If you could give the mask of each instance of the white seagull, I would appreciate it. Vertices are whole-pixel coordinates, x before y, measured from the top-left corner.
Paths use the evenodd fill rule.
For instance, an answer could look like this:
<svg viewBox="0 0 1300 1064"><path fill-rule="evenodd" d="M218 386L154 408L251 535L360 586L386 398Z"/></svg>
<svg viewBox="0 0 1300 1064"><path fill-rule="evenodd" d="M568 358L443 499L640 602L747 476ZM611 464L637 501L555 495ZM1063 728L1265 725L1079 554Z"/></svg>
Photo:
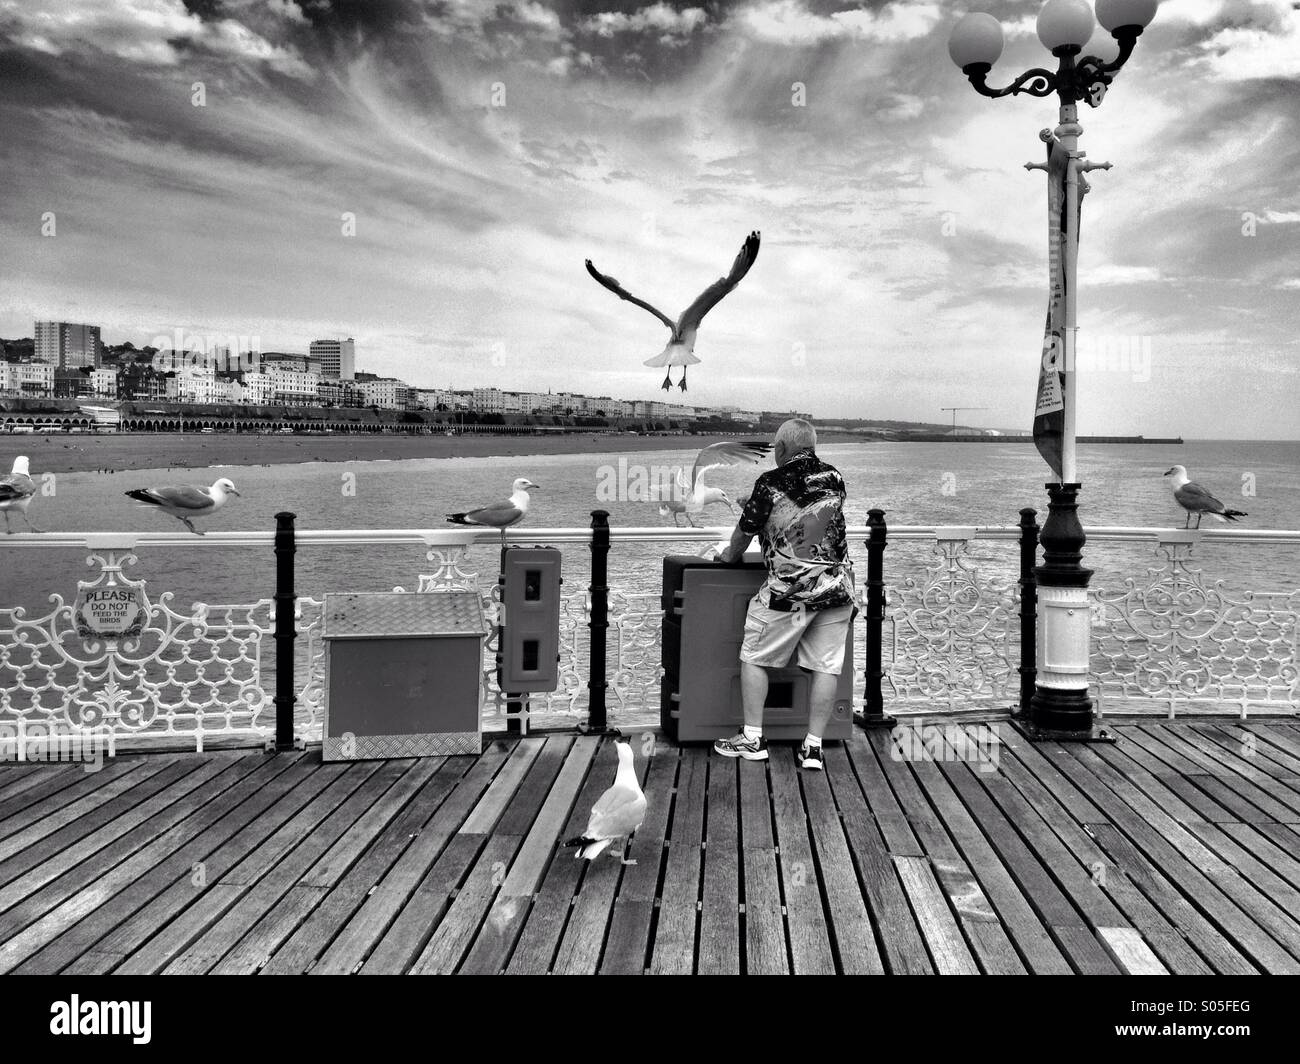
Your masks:
<svg viewBox="0 0 1300 1064"><path fill-rule="evenodd" d="M688 482L684 469L679 469L676 478L676 490L672 498L661 500L659 510L661 516L673 515L675 525L680 526L680 516L685 515L692 527L697 527L694 518L708 505L723 504L734 508L734 503L722 489L705 485L702 480L703 474L711 469L748 462L760 462L771 450L771 444L755 441L738 442L724 441L703 448L698 454Z"/></svg>
<svg viewBox="0 0 1300 1064"><path fill-rule="evenodd" d="M479 525L500 529L503 547L506 529L520 522L528 514L530 503L529 489L540 490L539 486L524 478L517 478L512 484L512 493L509 498L473 510L445 515L448 522L466 525Z"/></svg>
<svg viewBox="0 0 1300 1064"><path fill-rule="evenodd" d="M1191 515L1195 514L1197 518L1196 528L1199 528L1202 515L1208 513L1222 521L1235 521L1237 518L1247 516L1245 512L1229 509L1200 485L1189 480L1186 468L1181 465L1175 465L1163 475L1171 478L1175 500L1187 513L1185 528L1190 526Z"/></svg>
<svg viewBox="0 0 1300 1064"><path fill-rule="evenodd" d="M661 354L643 362L647 367L670 367L662 386L665 391L671 387L671 366L683 366L679 389L686 391L686 366L701 362L693 353L698 329L704 316L736 286L749 270L757 257L760 243L760 233L755 231L749 235L735 259L729 274L713 283L684 311L676 322L647 302L631 295L614 278L600 273L589 258L586 262L586 269L596 281L620 297L650 312L671 330L671 339Z"/></svg>
<svg viewBox="0 0 1300 1064"><path fill-rule="evenodd" d="M12 534L9 515L11 510L19 511L31 532L42 531L31 524L27 510L36 492L36 487L29 474L29 460L27 456L16 456L10 474L0 475L0 509L4 514L7 534Z"/></svg>
<svg viewBox="0 0 1300 1064"><path fill-rule="evenodd" d="M135 489L124 494L141 504L158 509L178 519L193 533L203 535L192 523L193 518L209 516L224 505L230 495L240 495L229 478L219 478L210 488L194 486L167 487Z"/></svg>
<svg viewBox="0 0 1300 1064"><path fill-rule="evenodd" d="M565 842L565 847L578 847L575 858L595 859L616 840L625 839L640 827L645 818L647 803L638 781L634 767L634 759L630 743L621 741L615 743L618 759L618 768L614 784L604 792L595 804L583 835ZM627 860L623 851L617 851L614 856L621 856L623 864L637 864L635 860Z"/></svg>

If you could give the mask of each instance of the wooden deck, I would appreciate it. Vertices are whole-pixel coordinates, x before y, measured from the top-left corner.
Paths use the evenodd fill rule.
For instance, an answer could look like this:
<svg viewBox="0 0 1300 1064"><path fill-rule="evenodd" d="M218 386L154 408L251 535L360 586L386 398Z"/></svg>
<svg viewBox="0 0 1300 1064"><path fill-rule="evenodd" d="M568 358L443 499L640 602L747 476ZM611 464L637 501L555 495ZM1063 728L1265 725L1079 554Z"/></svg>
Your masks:
<svg viewBox="0 0 1300 1064"><path fill-rule="evenodd" d="M276 756L231 752L124 757L91 774L76 766L0 765L0 972L89 973L500 973L930 973L1300 972L1300 724L1202 722L1120 726L1118 746L1031 745L1007 722L998 723L997 767L952 760L895 760L888 732L863 733L828 748L825 774L799 772L788 746L775 747L769 764L739 763L647 736L632 737L650 808L626 866L608 856L588 865L556 844L579 831L596 796L611 782L615 757L608 739L557 734L491 742L479 757L325 765L316 751Z"/></svg>

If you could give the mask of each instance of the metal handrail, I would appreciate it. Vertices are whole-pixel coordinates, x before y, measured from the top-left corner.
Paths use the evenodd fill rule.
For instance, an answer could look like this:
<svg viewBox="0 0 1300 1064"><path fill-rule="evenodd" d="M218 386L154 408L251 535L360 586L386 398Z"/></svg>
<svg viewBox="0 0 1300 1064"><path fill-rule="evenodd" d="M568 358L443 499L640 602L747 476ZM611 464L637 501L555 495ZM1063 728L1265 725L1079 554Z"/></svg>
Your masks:
<svg viewBox="0 0 1300 1064"><path fill-rule="evenodd" d="M179 531L171 532L71 532L17 533L0 537L0 547L73 548L130 550L139 547L198 547L272 546L274 531L213 531L201 536ZM500 544L500 532L488 529L298 529L295 538L300 547L362 545L470 546ZM1175 527L1085 526L1084 532L1091 541L1163 542L1300 545L1300 530L1265 530L1238 528L1186 529ZM890 525L890 540L970 539L1015 541L1020 538L1020 526ZM668 528L663 526L609 527L612 542L715 542L728 537L734 526ZM587 544L591 538L590 527L535 528L526 526L508 529L506 543L550 542ZM852 525L846 530L850 539L865 539L870 534L867 525Z"/></svg>

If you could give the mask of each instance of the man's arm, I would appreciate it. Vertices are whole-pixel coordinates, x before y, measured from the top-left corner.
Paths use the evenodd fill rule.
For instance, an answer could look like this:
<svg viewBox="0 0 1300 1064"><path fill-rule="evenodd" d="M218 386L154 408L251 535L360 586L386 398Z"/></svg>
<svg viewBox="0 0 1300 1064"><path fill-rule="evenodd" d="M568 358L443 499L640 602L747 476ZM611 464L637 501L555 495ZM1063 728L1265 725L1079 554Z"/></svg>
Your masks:
<svg viewBox="0 0 1300 1064"><path fill-rule="evenodd" d="M741 561L754 536L743 532L738 525L733 531L728 547L716 557L718 561L728 564L734 564Z"/></svg>

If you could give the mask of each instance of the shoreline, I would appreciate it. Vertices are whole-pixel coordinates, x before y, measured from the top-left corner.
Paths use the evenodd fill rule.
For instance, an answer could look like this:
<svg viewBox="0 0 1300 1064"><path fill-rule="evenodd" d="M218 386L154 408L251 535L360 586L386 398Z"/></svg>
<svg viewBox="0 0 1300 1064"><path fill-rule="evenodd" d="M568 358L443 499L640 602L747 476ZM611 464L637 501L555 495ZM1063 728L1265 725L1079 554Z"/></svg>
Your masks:
<svg viewBox="0 0 1300 1064"><path fill-rule="evenodd" d="M7 472L17 454L29 457L32 474L167 468L198 469L216 466L257 466L325 462L498 457L559 454L613 453L702 448L719 440L735 438L768 438L766 433L741 432L734 437L709 435L665 436L633 436L574 433L560 437L474 436L447 437L443 436L324 436L160 434L48 435L0 436L0 469ZM823 438L829 443L859 439L838 433L827 433Z"/></svg>

